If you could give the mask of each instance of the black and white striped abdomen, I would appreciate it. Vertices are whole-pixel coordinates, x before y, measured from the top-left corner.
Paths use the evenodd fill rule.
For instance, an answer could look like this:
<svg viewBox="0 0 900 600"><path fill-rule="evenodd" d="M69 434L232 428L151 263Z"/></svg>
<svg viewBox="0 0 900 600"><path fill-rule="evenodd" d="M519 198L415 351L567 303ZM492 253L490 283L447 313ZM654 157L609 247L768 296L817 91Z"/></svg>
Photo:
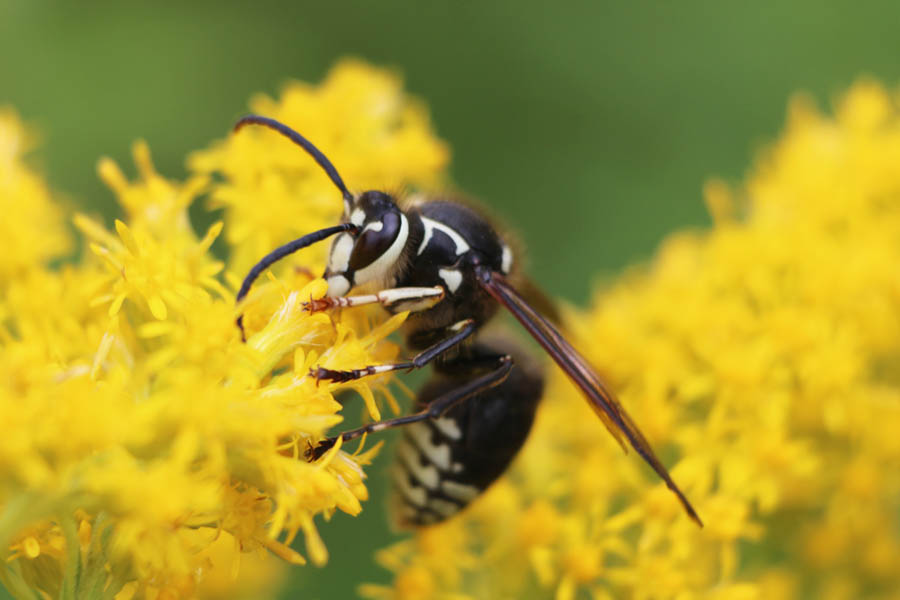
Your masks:
<svg viewBox="0 0 900 600"><path fill-rule="evenodd" d="M395 519L402 526L421 526L439 522L457 513L484 491L467 480L464 463L454 459L454 449L461 443L462 433L455 421L446 416L436 421L427 421L411 425L405 428L396 448L395 462L392 468L392 476L395 495Z"/></svg>
<svg viewBox="0 0 900 600"><path fill-rule="evenodd" d="M527 438L543 388L543 375L532 361L525 359L518 350L512 370L503 383L472 397L456 406L439 419L421 422L405 427L396 446L395 463L392 468L395 520L400 526L413 527L434 524L452 516L464 508L490 486L507 468ZM475 371L463 378L457 370L451 376L436 372L419 394L419 404L424 405L483 373ZM470 350L483 356L502 354L501 347L480 343Z"/></svg>

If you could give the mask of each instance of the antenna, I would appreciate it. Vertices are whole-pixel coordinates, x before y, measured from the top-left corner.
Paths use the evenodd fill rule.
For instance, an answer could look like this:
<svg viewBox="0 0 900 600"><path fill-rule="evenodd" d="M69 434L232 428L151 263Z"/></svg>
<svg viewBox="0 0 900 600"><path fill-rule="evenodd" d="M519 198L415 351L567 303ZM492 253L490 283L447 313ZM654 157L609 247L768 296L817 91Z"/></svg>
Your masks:
<svg viewBox="0 0 900 600"><path fill-rule="evenodd" d="M359 227L351 223L344 223L339 225L330 227L310 233L277 248L265 256L253 267L245 278L236 297L236 302L240 302L247 294L252 284L262 272L277 261L301 249L323 240L338 233L349 231L358 231ZM243 313L235 320L241 332L242 341L246 341L243 325Z"/></svg>
<svg viewBox="0 0 900 600"><path fill-rule="evenodd" d="M240 118L233 127L235 133L248 124L261 125L276 131L304 149L326 173L335 185L341 191L347 210L352 204L353 196L348 190L336 169L326 156L306 138L288 126L276 120L266 117L251 114Z"/></svg>

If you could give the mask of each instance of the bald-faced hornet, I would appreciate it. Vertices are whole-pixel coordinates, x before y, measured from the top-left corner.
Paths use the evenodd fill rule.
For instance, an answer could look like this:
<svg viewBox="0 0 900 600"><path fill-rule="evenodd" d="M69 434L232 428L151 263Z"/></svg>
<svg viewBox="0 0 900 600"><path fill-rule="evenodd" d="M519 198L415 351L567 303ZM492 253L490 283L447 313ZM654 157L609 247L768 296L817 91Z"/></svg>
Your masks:
<svg viewBox="0 0 900 600"><path fill-rule="evenodd" d="M389 371L415 369L433 364L433 376L418 393L418 410L409 415L368 424L340 435L343 441L390 428L404 426L393 471L398 520L401 525L422 526L440 522L464 508L504 472L528 437L543 388L543 373L521 346L482 330L501 306L507 309L581 390L592 408L624 449L631 445L676 495L689 517L702 526L699 517L628 414L588 364L551 323L510 282L520 277L512 249L481 214L461 203L437 199L412 198L402 203L387 193L372 190L355 195L349 191L334 166L312 143L283 123L253 114L237 121L235 131L248 124L267 126L298 144L321 166L344 197L342 223L314 232L273 250L250 270L237 295L238 302L246 296L254 280L273 263L302 248L335 235L324 276L328 285L327 297L307 303L310 311L377 303L392 312L411 311L404 325L408 347L418 353L408 361L384 365L363 365L350 372L316 368L310 374L320 380L347 381ZM336 437L321 441L308 455L313 461L336 443ZM367 293L348 295L354 288ZM236 321L243 335L242 316Z"/></svg>

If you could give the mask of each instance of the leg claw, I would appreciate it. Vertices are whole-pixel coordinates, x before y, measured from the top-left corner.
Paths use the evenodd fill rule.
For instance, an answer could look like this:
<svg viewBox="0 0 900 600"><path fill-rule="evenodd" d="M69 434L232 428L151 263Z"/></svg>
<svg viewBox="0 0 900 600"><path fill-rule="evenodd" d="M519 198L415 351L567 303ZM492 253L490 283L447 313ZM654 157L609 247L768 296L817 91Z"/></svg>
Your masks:
<svg viewBox="0 0 900 600"><path fill-rule="evenodd" d="M334 307L335 305L331 298L325 297L326 298L315 299L310 295L309 301L302 303L304 311L311 313L322 312Z"/></svg>

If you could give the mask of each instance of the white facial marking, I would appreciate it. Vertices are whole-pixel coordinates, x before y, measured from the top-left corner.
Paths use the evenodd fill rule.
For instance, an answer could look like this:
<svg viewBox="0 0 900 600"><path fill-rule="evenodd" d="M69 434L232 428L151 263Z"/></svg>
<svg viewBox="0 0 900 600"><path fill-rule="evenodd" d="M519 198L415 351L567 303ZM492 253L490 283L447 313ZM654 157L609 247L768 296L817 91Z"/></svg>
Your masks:
<svg viewBox="0 0 900 600"><path fill-rule="evenodd" d="M374 231L381 231L383 228L383 223L380 221L373 221L365 226L363 232L371 230Z"/></svg>
<svg viewBox="0 0 900 600"><path fill-rule="evenodd" d="M365 219L365 212L360 208L356 208L352 213L350 217L350 222L358 226L362 226Z"/></svg>
<svg viewBox="0 0 900 600"><path fill-rule="evenodd" d="M458 473L463 472L464 468L462 464L455 461L452 465L452 469L451 469L453 473Z"/></svg>
<svg viewBox="0 0 900 600"><path fill-rule="evenodd" d="M450 446L445 444L434 445L431 440L432 436L432 432L428 426L424 424L408 426L406 432L409 438L413 440L424 455L430 461L441 470L445 471L449 469L451 460L451 455Z"/></svg>
<svg viewBox="0 0 900 600"><path fill-rule="evenodd" d="M341 273L347 270L349 263L349 259L353 248L354 242L353 238L350 234L344 233L338 237L333 246L329 258L329 270L333 273Z"/></svg>
<svg viewBox="0 0 900 600"><path fill-rule="evenodd" d="M502 251L502 261L501 268L503 273L507 274L509 273L513 263L513 257L511 249L508 246L504 245Z"/></svg>
<svg viewBox="0 0 900 600"><path fill-rule="evenodd" d="M423 508L427 502L427 491L422 487L411 484L407 474L401 466L397 465L392 470L392 477L394 484L403 496L406 501Z"/></svg>
<svg viewBox="0 0 900 600"><path fill-rule="evenodd" d="M432 421L438 429L440 431L446 436L451 439L456 440L460 439L462 437L462 433L459 428L455 420L448 417L441 417Z"/></svg>
<svg viewBox="0 0 900 600"><path fill-rule="evenodd" d="M440 269L438 273L447 285L450 292L453 293L458 289L462 281L462 274L459 270L453 269Z"/></svg>
<svg viewBox="0 0 900 600"><path fill-rule="evenodd" d="M446 480L441 483L441 490L449 496L464 502L468 502L479 496L480 490L474 486L450 480Z"/></svg>
<svg viewBox="0 0 900 600"><path fill-rule="evenodd" d="M406 440L402 440L397 451L400 458L403 462L409 472L413 474L426 488L437 490L440 480L440 476L436 467L430 464L423 466L418 452L414 446Z"/></svg>
<svg viewBox="0 0 900 600"><path fill-rule="evenodd" d="M463 237L457 231L442 223L422 216L421 220L425 228L424 237L416 254L422 254L424 251L433 234L433 230L436 229L448 235L454 243L456 247L456 254L461 255L468 251L470 247Z"/></svg>
<svg viewBox="0 0 900 600"><path fill-rule="evenodd" d="M401 220L400 229L396 238L390 247L379 257L372 263L366 267L356 272L355 281L358 285L373 280L386 274L396 262L405 246L407 240L409 227L405 215L401 214L400 217Z"/></svg>
<svg viewBox="0 0 900 600"><path fill-rule="evenodd" d="M327 279L328 286L327 297L337 297L345 295L350 290L350 284L346 277L342 275L334 275Z"/></svg>

